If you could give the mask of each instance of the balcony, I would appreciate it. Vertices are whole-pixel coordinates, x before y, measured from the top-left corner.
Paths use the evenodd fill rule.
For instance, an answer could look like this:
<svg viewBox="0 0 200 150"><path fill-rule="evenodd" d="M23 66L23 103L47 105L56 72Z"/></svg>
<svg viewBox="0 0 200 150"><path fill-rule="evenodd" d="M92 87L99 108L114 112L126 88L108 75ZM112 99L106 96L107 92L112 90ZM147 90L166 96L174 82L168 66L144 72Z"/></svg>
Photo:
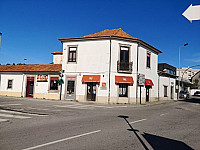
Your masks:
<svg viewBox="0 0 200 150"><path fill-rule="evenodd" d="M132 73L132 70L133 62L123 62L117 61L117 70L118 72L127 73Z"/></svg>

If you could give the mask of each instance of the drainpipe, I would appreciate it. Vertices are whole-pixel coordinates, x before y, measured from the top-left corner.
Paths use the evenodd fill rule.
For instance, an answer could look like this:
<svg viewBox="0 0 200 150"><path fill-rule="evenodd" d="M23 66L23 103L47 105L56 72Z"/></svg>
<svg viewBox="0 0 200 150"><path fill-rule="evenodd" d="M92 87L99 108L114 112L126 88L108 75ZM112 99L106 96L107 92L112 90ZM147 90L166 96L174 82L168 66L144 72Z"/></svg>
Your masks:
<svg viewBox="0 0 200 150"><path fill-rule="evenodd" d="M138 60L139 54L139 47L140 43L138 41L137 45L138 43L137 48L137 71L136 75L137 73L136 78L136 105L138 102L138 76L139 64L138 65L139 58Z"/></svg>
<svg viewBox="0 0 200 150"><path fill-rule="evenodd" d="M108 99L108 104L110 104L110 85L111 71L111 43L112 45L111 40L111 35L110 38L110 52L109 65L109 84L108 82L109 86Z"/></svg>
<svg viewBox="0 0 200 150"><path fill-rule="evenodd" d="M23 90L24 80L24 76L25 76L23 72L23 77L22 84L21 97L23 97Z"/></svg>

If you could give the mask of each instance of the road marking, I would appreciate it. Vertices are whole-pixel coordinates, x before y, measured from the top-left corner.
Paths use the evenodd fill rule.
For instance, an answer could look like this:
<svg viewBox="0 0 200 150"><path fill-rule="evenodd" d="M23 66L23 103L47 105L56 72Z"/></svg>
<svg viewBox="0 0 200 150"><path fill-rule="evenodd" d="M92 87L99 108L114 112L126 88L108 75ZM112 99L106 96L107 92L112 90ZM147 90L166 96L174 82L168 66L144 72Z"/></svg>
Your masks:
<svg viewBox="0 0 200 150"><path fill-rule="evenodd" d="M20 112L12 111L4 110L0 110L0 112L7 113L18 114L23 115L36 116L49 116L47 115L43 115L33 114Z"/></svg>
<svg viewBox="0 0 200 150"><path fill-rule="evenodd" d="M0 105L1 106L12 106L13 105L14 106L23 105L21 104L3 104L5 105Z"/></svg>
<svg viewBox="0 0 200 150"><path fill-rule="evenodd" d="M0 119L0 122L4 122L9 120L8 119Z"/></svg>
<svg viewBox="0 0 200 150"><path fill-rule="evenodd" d="M21 119L27 119L32 117L30 117L22 116L10 114L0 114L1 117L16 118Z"/></svg>
<svg viewBox="0 0 200 150"><path fill-rule="evenodd" d="M80 106L82 105L74 104L72 105L53 105L56 107L67 107L71 108L72 107Z"/></svg>
<svg viewBox="0 0 200 150"><path fill-rule="evenodd" d="M50 110L48 109L43 109L30 107L26 107L30 109L31 109L44 110Z"/></svg>
<svg viewBox="0 0 200 150"><path fill-rule="evenodd" d="M143 121L148 120L146 119L143 119L135 121L128 123L131 124Z"/></svg>
<svg viewBox="0 0 200 150"><path fill-rule="evenodd" d="M163 114L159 115L162 116L169 114L167 113L165 113Z"/></svg>
<svg viewBox="0 0 200 150"><path fill-rule="evenodd" d="M43 144L28 148L22 149L25 150L31 150L35 149L49 145L55 144L61 142L73 139L88 135L100 132L102 130L96 130L98 131L94 131L82 134L70 137L62 139L47 143Z"/></svg>

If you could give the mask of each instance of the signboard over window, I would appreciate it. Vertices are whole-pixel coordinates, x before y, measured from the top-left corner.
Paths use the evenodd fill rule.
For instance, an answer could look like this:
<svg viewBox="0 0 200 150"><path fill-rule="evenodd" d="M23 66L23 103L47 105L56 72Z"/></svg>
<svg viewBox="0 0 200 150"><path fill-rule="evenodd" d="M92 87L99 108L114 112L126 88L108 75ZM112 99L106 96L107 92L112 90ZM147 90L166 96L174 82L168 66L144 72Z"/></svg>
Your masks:
<svg viewBox="0 0 200 150"><path fill-rule="evenodd" d="M48 75L37 75L37 82L47 82L48 80Z"/></svg>

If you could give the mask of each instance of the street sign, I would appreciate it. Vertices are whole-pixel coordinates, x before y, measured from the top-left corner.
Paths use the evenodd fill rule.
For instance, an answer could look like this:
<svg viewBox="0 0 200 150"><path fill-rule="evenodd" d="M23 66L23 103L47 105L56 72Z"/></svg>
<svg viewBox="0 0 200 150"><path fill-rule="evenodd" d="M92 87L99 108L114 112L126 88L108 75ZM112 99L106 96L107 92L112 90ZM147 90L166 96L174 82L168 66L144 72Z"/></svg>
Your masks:
<svg viewBox="0 0 200 150"><path fill-rule="evenodd" d="M200 20L200 5L192 6L192 3L183 13L182 15L186 18L192 23L193 20Z"/></svg>
<svg viewBox="0 0 200 150"><path fill-rule="evenodd" d="M144 86L145 84L145 75L143 74L139 74L138 77L138 85L140 86Z"/></svg>

